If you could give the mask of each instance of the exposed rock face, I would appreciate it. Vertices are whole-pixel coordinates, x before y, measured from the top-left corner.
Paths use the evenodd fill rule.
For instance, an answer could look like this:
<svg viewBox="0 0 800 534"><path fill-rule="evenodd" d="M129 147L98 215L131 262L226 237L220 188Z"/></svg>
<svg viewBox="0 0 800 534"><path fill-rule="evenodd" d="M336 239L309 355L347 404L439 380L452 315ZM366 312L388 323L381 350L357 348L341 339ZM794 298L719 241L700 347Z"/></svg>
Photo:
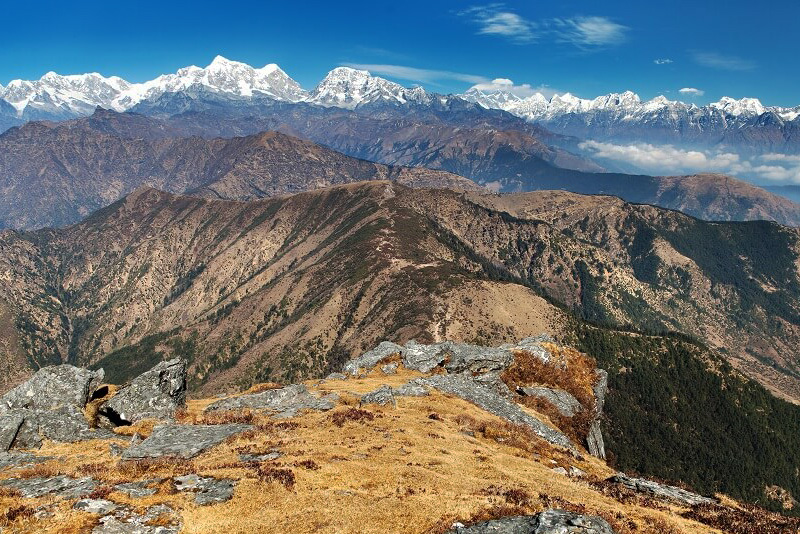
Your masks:
<svg viewBox="0 0 800 534"><path fill-rule="evenodd" d="M104 375L103 370L93 371L66 365L41 368L32 378L5 394L0 403L0 450L15 448L31 449L40 447L44 438L62 442L74 442L88 439L105 438L113 436L109 432L91 429L82 411L90 397L102 380Z"/></svg>
<svg viewBox="0 0 800 534"><path fill-rule="evenodd" d="M362 405L375 404L383 406L389 405L396 406L396 401L391 387L387 385L383 385L375 391L363 395L360 399L360 404Z"/></svg>
<svg viewBox="0 0 800 534"><path fill-rule="evenodd" d="M83 497L91 493L98 485L97 481L89 477L77 479L62 475L50 477L42 477L23 479L9 479L0 481L0 485L18 490L24 498L30 498L39 497L50 494L66 499Z"/></svg>
<svg viewBox="0 0 800 534"><path fill-rule="evenodd" d="M154 495L157 491L156 488L150 487L162 480L156 479L150 479L148 480L118 484L114 486L115 490L126 494L131 497L138 498Z"/></svg>
<svg viewBox="0 0 800 534"><path fill-rule="evenodd" d="M554 406L558 410L560 414L566 417L572 417L577 413L583 409L579 401L572 395L566 391L544 387L521 387L520 392L525 395L544 399Z"/></svg>
<svg viewBox="0 0 800 534"><path fill-rule="evenodd" d="M169 420L173 418L177 409L185 405L186 395L186 362L180 359L161 362L152 369L144 373L119 390L116 395L102 406L99 413L117 423L129 424L145 419Z"/></svg>
<svg viewBox="0 0 800 534"><path fill-rule="evenodd" d="M180 530L180 520L175 510L163 504L148 507L143 513L138 513L129 508L118 509L115 513L100 518L99 524L92 530L92 534L177 534Z"/></svg>
<svg viewBox="0 0 800 534"><path fill-rule="evenodd" d="M623 473L619 473L608 480L618 483L635 492L646 494L659 498L691 506L701 504L710 504L718 502L715 499L703 496L675 487L640 478L629 477Z"/></svg>
<svg viewBox="0 0 800 534"><path fill-rule="evenodd" d="M596 402L595 407L595 417L591 424L589 432L586 441L587 449L592 455L602 459L606 458L604 442L600 425L600 419L602 415L606 395L608 388L608 374L605 370L597 369L598 379L593 388L595 398Z"/></svg>
<svg viewBox="0 0 800 534"><path fill-rule="evenodd" d="M111 501L103 499L92 499L88 498L86 499L82 499L78 501L73 505L73 509L80 510L88 513L100 515L106 515L116 510L117 505Z"/></svg>
<svg viewBox="0 0 800 534"><path fill-rule="evenodd" d="M302 410L316 410L325 411L333 408L335 399L326 397L319 398L311 394L303 384L294 384L283 388L269 390L253 394L247 394L218 401L207 407L205 411L209 412L248 409L259 411L272 412L281 417L292 417Z"/></svg>
<svg viewBox="0 0 800 534"><path fill-rule="evenodd" d="M33 410L50 410L64 406L71 406L83 409L86 404L92 392L102 382L104 375L103 370L93 371L68 365L56 365L42 368L27 381L3 395L0 405L0 414L9 412L14 409L27 408Z"/></svg>
<svg viewBox="0 0 800 534"><path fill-rule="evenodd" d="M249 425L239 424L209 425L178 425L172 424L155 427L151 435L140 443L133 445L124 451L122 455L122 459L156 458L165 456L183 458L192 458L207 449L219 444L229 437L253 428Z"/></svg>
<svg viewBox="0 0 800 534"><path fill-rule="evenodd" d="M605 520L599 517L576 514L571 512L551 508L535 516L518 516L486 521L467 527L457 525L447 534L615 534L613 530Z"/></svg>
<svg viewBox="0 0 800 534"><path fill-rule="evenodd" d="M527 426L535 433L548 442L571 450L575 448L570 439L563 433L547 425L525 412L516 404L500 395L492 389L476 381L468 371L460 374L450 375L436 375L422 379L422 383L471 402L485 410L510 422Z"/></svg>

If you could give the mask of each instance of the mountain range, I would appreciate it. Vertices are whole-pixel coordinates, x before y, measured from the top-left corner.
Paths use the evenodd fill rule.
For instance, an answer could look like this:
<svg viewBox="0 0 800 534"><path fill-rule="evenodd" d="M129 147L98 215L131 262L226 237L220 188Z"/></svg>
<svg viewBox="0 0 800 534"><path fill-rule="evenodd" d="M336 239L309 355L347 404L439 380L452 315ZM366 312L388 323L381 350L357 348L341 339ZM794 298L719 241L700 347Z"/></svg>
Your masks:
<svg viewBox="0 0 800 534"><path fill-rule="evenodd" d="M403 119L388 110L370 113L297 104L271 105L269 113L253 114L250 106L238 109L193 111L163 118L100 109L89 117L60 122L32 122L0 134L0 227L25 229L72 224L145 184L168 191L232 200L247 200L291 193L335 184L372 179L393 179L405 184L468 190L483 187L496 191L563 189L586 194L613 194L632 202L653 204L712 220L772 220L789 225L800 226L800 204L721 174L685 177L657 177L600 172L590 162L541 142L538 130L503 130L490 127L506 121L472 108L454 113L442 112L443 118L409 116Z"/></svg>
<svg viewBox="0 0 800 534"><path fill-rule="evenodd" d="M483 91L474 87L461 95L438 95L420 87L408 88L350 67L336 67L313 89L307 92L274 63L258 68L217 56L206 68L190 66L143 83L130 83L117 77L104 77L96 73L62 76L50 71L37 81L14 80L0 90L0 128L4 129L33 119L61 120L90 114L98 106L119 111L155 109L158 101L168 95L179 94L191 99L209 99L240 103L267 99L280 102L305 103L318 106L351 109L381 105L406 107L447 105L454 100L474 102L486 108L506 111L527 121L540 124L557 133L587 139L680 144L684 146L722 147L755 154L800 152L800 106L789 108L763 106L756 98L735 99L727 97L706 106L671 101L662 96L644 102L633 92L614 93L591 99L582 99L568 93L547 98L539 92L523 98L508 91Z"/></svg>

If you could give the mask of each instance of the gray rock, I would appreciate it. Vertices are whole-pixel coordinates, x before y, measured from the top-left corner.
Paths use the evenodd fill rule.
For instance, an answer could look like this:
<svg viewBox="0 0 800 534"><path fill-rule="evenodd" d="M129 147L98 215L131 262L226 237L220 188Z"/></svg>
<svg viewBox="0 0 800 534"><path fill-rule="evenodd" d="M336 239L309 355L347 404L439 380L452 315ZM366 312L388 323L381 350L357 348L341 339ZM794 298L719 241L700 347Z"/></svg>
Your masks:
<svg viewBox="0 0 800 534"><path fill-rule="evenodd" d="M336 372L334 372L325 377L325 380L344 380L347 378L345 374Z"/></svg>
<svg viewBox="0 0 800 534"><path fill-rule="evenodd" d="M579 478L586 476L586 472L581 469L575 466L570 466L569 471L569 473L568 473L570 477Z"/></svg>
<svg viewBox="0 0 800 534"><path fill-rule="evenodd" d="M14 410L14 415L21 417L23 421L16 434L12 447L16 449L35 449L41 446L43 438L58 442L66 442L70 443L94 439L109 439L119 437L106 429L92 429L79 407L66 405L48 410L18 409Z"/></svg>
<svg viewBox="0 0 800 534"><path fill-rule="evenodd" d="M24 420L24 418L19 414L14 413L0 416L0 451L8 451L15 439L18 431Z"/></svg>
<svg viewBox="0 0 800 534"><path fill-rule="evenodd" d="M600 517L575 514L567 511L550 509L534 516L518 516L486 521L467 527L456 525L447 534L615 534L608 523Z"/></svg>
<svg viewBox="0 0 800 534"><path fill-rule="evenodd" d="M606 459L606 455L600 422L605 404L605 399L608 389L608 374L605 370L597 369L598 379L593 387L593 391L595 396L595 416L591 424L589 432L586 440L587 450L594 456L602 459Z"/></svg>
<svg viewBox="0 0 800 534"><path fill-rule="evenodd" d="M558 389L537 386L535 387L523 387L519 388L519 392L526 396L541 398L545 400L554 406L558 410L560 414L566 417L572 417L583 409L581 403L572 395L565 391Z"/></svg>
<svg viewBox="0 0 800 534"><path fill-rule="evenodd" d="M64 406L71 406L81 409L85 406L90 396L100 384L104 376L103 370L93 371L68 365L59 365L41 368L29 380L6 393L0 400L0 415L16 409L25 408L38 411L55 409Z"/></svg>
<svg viewBox="0 0 800 534"><path fill-rule="evenodd" d="M513 360L513 355L510 350L503 348L486 347L461 343L445 342L447 352L450 360L444 365L448 372L455 373L470 371L474 373L486 373L496 371L501 371L509 367Z"/></svg>
<svg viewBox="0 0 800 534"><path fill-rule="evenodd" d="M97 487L98 483L93 479L88 477L77 479L63 475L49 477L41 477L22 479L8 479L0 481L0 486L10 487L17 490L26 498L33 498L51 494L64 498L78 498L83 497L91 493Z"/></svg>
<svg viewBox="0 0 800 534"><path fill-rule="evenodd" d="M114 425L129 424L145 419L172 420L177 410L185 405L186 395L186 362L180 359L175 359L161 362L152 369L135 378L127 385L123 387L108 401L101 406L99 414L109 419Z"/></svg>
<svg viewBox="0 0 800 534"><path fill-rule="evenodd" d="M234 481L230 479L218 479L211 477L201 477L195 474L192 474L173 478L178 491L187 491L195 493L195 502L199 505L207 505L226 501L232 498L234 491Z"/></svg>
<svg viewBox="0 0 800 534"><path fill-rule="evenodd" d="M556 468L552 468L551 471L557 474L567 476L568 473L566 469L562 467L554 467Z"/></svg>
<svg viewBox="0 0 800 534"><path fill-rule="evenodd" d="M153 458L167 456L185 458L192 458L207 449L217 445L231 436L252 429L251 425L237 424L211 425L187 425L170 424L155 427L151 435L140 443L131 446L123 452L122 459Z"/></svg>
<svg viewBox="0 0 800 534"><path fill-rule="evenodd" d="M361 396L360 401L361 405L375 404L383 406L389 405L396 406L396 400L394 397L392 388L389 386L384 384L376 390Z"/></svg>
<svg viewBox="0 0 800 534"><path fill-rule="evenodd" d="M323 411L332 409L335 405L334 397L319 398L311 394L303 384L295 384L283 388L269 390L258 393L241 395L236 397L227 398L213 403L205 409L207 413L219 411L225 411L247 409L277 413L284 417L292 417L302 410L316 410Z"/></svg>
<svg viewBox="0 0 800 534"><path fill-rule="evenodd" d="M92 530L92 534L177 534L180 530L180 522L174 510L165 505L150 506L142 515L129 509L119 510L113 515L108 515L100 519L100 523ZM149 524L159 518L164 516L168 518L171 524L167 526L156 526Z"/></svg>
<svg viewBox="0 0 800 534"><path fill-rule="evenodd" d="M507 399L513 399L515 395L511 391L505 383L500 377L500 371L492 371L482 374L474 375L473 377L476 382L489 388L499 395Z"/></svg>
<svg viewBox="0 0 800 534"><path fill-rule="evenodd" d="M392 342L382 341L378 346L362 355L347 362L343 369L343 373L353 376L357 376L362 369L372 369L383 359L395 354L400 354L404 348Z"/></svg>
<svg viewBox="0 0 800 534"><path fill-rule="evenodd" d="M403 365L408 369L415 370L426 373L431 371L439 365L443 364L448 357L448 352L449 344L445 343L440 343L428 345L423 344L419 344L412 340L407 343L401 350Z"/></svg>
<svg viewBox="0 0 800 534"><path fill-rule="evenodd" d="M154 495L157 491L156 488L150 487L161 482L161 479L149 479L147 480L118 484L114 486L114 490L126 494L131 497L140 498Z"/></svg>
<svg viewBox="0 0 800 534"><path fill-rule="evenodd" d="M384 365L381 367L381 371L386 375L392 375L396 374L399 366L400 365L396 362Z"/></svg>
<svg viewBox="0 0 800 534"><path fill-rule="evenodd" d="M428 386L424 384L423 379L420 378L414 379L403 385L397 388L393 388L392 392L395 397L400 396L420 397L429 395L429 390Z"/></svg>
<svg viewBox="0 0 800 534"><path fill-rule="evenodd" d="M53 457L38 456L28 453L6 452L0 452L0 468L11 467L18 467L42 463L52 459Z"/></svg>
<svg viewBox="0 0 800 534"><path fill-rule="evenodd" d="M537 435L548 442L574 451L575 447L567 436L561 432L547 425L525 412L516 404L505 398L492 389L476 381L469 372L453 375L436 375L420 379L423 384L428 385L446 393L450 393L475 404L485 410L510 422L527 426Z"/></svg>
<svg viewBox="0 0 800 534"><path fill-rule="evenodd" d="M73 507L74 509L83 511L88 513L100 515L106 515L111 513L117 509L117 505L111 501L103 499L90 499L82 499L76 502Z"/></svg>
<svg viewBox="0 0 800 534"><path fill-rule="evenodd" d="M283 454L278 451L270 451L272 452L261 454L239 454L239 458L241 462L246 463L258 463L262 462L271 461L281 457Z"/></svg>
<svg viewBox="0 0 800 534"><path fill-rule="evenodd" d="M662 484L642 478L629 477L623 473L619 473L609 479L612 482L618 483L631 490L640 493L690 506L701 504L706 504L717 503L716 499L707 497L672 486Z"/></svg>

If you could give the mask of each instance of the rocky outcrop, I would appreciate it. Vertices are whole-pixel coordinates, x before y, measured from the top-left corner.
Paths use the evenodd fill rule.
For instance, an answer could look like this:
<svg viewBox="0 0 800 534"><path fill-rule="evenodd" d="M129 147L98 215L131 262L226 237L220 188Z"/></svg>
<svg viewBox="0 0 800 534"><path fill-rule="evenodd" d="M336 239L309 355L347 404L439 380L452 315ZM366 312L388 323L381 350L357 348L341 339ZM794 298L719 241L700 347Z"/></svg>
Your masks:
<svg viewBox="0 0 800 534"><path fill-rule="evenodd" d="M605 400L608 388L608 374L605 370L597 369L598 378L593 388L595 400L595 415L590 427L586 440L587 451L594 456L602 459L606 459L605 447L600 424L600 420L602 416Z"/></svg>
<svg viewBox="0 0 800 534"><path fill-rule="evenodd" d="M690 506L717 503L716 499L705 497L689 491L676 487L658 483L653 481L640 478L629 477L623 473L619 473L609 479L611 481L619 484L635 492L670 501Z"/></svg>
<svg viewBox="0 0 800 534"><path fill-rule="evenodd" d="M421 379L421 383L456 396L473 403L481 408L510 422L527 426L537 435L549 443L572 450L576 448L566 435L525 412L515 403L505 398L494 390L480 383L468 372L452 375L435 375Z"/></svg>
<svg viewBox="0 0 800 534"><path fill-rule="evenodd" d="M471 526L455 525L447 534L615 534L610 525L602 518L595 516L581 515L563 510L551 509L534 516L520 516L503 518L481 522Z"/></svg>
<svg viewBox="0 0 800 534"><path fill-rule="evenodd" d="M572 417L583 409L579 401L571 394L563 390L539 386L534 387L523 387L519 388L519 392L526 396L541 398L553 405L558 411L562 415L566 417Z"/></svg>
<svg viewBox="0 0 800 534"><path fill-rule="evenodd" d="M186 395L186 362L180 359L175 359L161 362L152 369L142 374L123 387L107 402L100 408L99 415L104 416L116 425L123 424L131 424L144 419L168 420L173 418L177 410L185 405Z"/></svg>
<svg viewBox="0 0 800 534"><path fill-rule="evenodd" d="M391 387L385 384L376 390L365 394L360 399L360 404L363 405L375 404L383 406L389 405L396 406L396 401Z"/></svg>
<svg viewBox="0 0 800 534"><path fill-rule="evenodd" d="M98 482L93 479L88 477L82 478L73 478L62 475L50 477L40 477L21 479L9 479L0 481L0 486L11 488L19 491L22 496L26 498L32 498L50 495L67 499L84 497L90 494L98 486Z"/></svg>
<svg viewBox="0 0 800 534"><path fill-rule="evenodd" d="M247 394L224 399L213 403L205 409L206 413L247 409L255 411L271 412L280 417L293 417L303 410L313 410L324 411L332 409L335 405L336 396L328 396L320 398L313 395L309 392L305 385L295 384L283 388L267 390L259 393Z"/></svg>
<svg viewBox="0 0 800 534"><path fill-rule="evenodd" d="M0 450L6 451L12 448L31 449L40 447L44 438L60 442L73 442L91 439L112 437L110 432L92 429L83 413L83 409L102 380L104 375L103 370L93 371L66 365L59 365L43 368L27 381L5 394L0 401Z"/></svg>
<svg viewBox="0 0 800 534"><path fill-rule="evenodd" d="M251 425L239 424L205 425L185 425L170 424L155 427L151 435L146 439L127 448L122 455L122 459L133 459L167 457L174 457L187 459L196 456L205 450L221 443L228 438L234 435L251 429Z"/></svg>

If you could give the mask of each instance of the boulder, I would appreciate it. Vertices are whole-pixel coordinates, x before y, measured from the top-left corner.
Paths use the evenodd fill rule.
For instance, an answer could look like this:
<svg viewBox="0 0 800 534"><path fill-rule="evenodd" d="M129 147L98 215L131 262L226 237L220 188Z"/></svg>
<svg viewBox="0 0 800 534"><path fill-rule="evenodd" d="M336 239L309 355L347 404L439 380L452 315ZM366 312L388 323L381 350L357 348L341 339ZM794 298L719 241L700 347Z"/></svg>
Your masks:
<svg viewBox="0 0 800 534"><path fill-rule="evenodd" d="M400 365L396 362L388 364L382 366L381 369L382 373L386 375L392 375L396 374L399 366Z"/></svg>
<svg viewBox="0 0 800 534"><path fill-rule="evenodd" d="M59 365L41 368L27 381L6 393L0 400L0 415L9 413L15 410L24 408L36 411L50 410L65 406L71 406L81 409L85 406L94 390L101 384L104 374L102 369L95 371L79 368L69 365Z"/></svg>
<svg viewBox="0 0 800 534"><path fill-rule="evenodd" d="M150 436L141 442L131 446L123 452L122 459L156 458L166 456L189 459L195 456L207 449L217 445L233 435L252 429L253 426L242 424L202 425L186 425L170 424L156 426Z"/></svg>
<svg viewBox="0 0 800 534"><path fill-rule="evenodd" d="M605 520L596 516L583 515L556 509L551 509L534 516L522 516L510 517L486 521L467 527L459 524L449 531L448 534L615 534L613 530Z"/></svg>
<svg viewBox="0 0 800 534"><path fill-rule="evenodd" d="M311 394L304 384L295 384L283 388L268 390L258 393L242 395L221 400L213 403L205 409L207 413L236 410L249 409L255 411L263 411L275 413L283 417L292 417L303 410L312 410L325 411L334 408L336 396L328 396L319 398Z"/></svg>
<svg viewBox="0 0 800 534"><path fill-rule="evenodd" d="M52 459L52 457L44 456L37 456L29 453L9 452L0 452L0 468L11 467L16 467L27 466L46 462Z"/></svg>
<svg viewBox="0 0 800 534"><path fill-rule="evenodd" d="M583 409L579 401L571 394L563 390L545 387L538 386L534 387L522 387L517 391L526 396L541 398L545 400L554 406L562 416L568 417L572 417Z"/></svg>
<svg viewBox="0 0 800 534"><path fill-rule="evenodd" d="M111 501L103 499L92 499L86 498L78 501L73 505L73 509L82 511L93 514L102 515L106 515L111 513L117 509L117 505Z"/></svg>
<svg viewBox="0 0 800 534"><path fill-rule="evenodd" d="M70 499L83 497L88 495L94 491L98 484L94 479L87 477L77 479L63 475L49 477L39 477L23 479L8 479L0 481L0 486L7 487L18 490L23 497L28 498L33 498L40 497L44 495L53 495L58 497Z"/></svg>
<svg viewBox="0 0 800 534"><path fill-rule="evenodd" d="M121 483L114 486L114 490L126 494L131 497L138 498L154 495L157 491L157 489L152 487L154 485L160 483L163 479L147 479L147 480L125 483Z"/></svg>
<svg viewBox="0 0 800 534"><path fill-rule="evenodd" d="M99 519L99 524L92 529L92 534L177 534L180 530L180 519L177 513L171 508L163 504L148 507L144 512L139 512L134 509L128 508L119 509L112 515L107 515Z"/></svg>
<svg viewBox="0 0 800 534"><path fill-rule="evenodd" d="M609 479L609 481L620 484L625 487L637 493L643 494L690 506L717 503L716 499L705 497L700 495L677 487L671 486L640 478L630 477L623 473L619 473Z"/></svg>
<svg viewBox="0 0 800 534"><path fill-rule="evenodd" d="M161 362L152 369L139 376L123 387L108 401L102 405L98 411L99 415L104 416L116 426L123 424L131 424L144 419L172 420L177 410L185 405L186 395L186 362L180 359L174 359Z"/></svg>
<svg viewBox="0 0 800 534"><path fill-rule="evenodd" d="M360 399L360 405L376 404L378 405L385 406L389 405L396 406L396 400L393 394L393 389L389 386L384 384L376 390L365 394Z"/></svg>
<svg viewBox="0 0 800 534"><path fill-rule="evenodd" d="M510 422L527 426L537 435L549 443L575 451L575 447L567 436L561 432L549 426L523 411L518 405L498 393L492 388L486 386L475 380L470 372L451 375L436 375L419 379L420 383L454 395L475 404L481 408Z"/></svg>
<svg viewBox="0 0 800 534"><path fill-rule="evenodd" d="M422 378L416 378L411 380L399 387L392 389L392 394L396 397L425 397L429 395L428 388L424 383Z"/></svg>

